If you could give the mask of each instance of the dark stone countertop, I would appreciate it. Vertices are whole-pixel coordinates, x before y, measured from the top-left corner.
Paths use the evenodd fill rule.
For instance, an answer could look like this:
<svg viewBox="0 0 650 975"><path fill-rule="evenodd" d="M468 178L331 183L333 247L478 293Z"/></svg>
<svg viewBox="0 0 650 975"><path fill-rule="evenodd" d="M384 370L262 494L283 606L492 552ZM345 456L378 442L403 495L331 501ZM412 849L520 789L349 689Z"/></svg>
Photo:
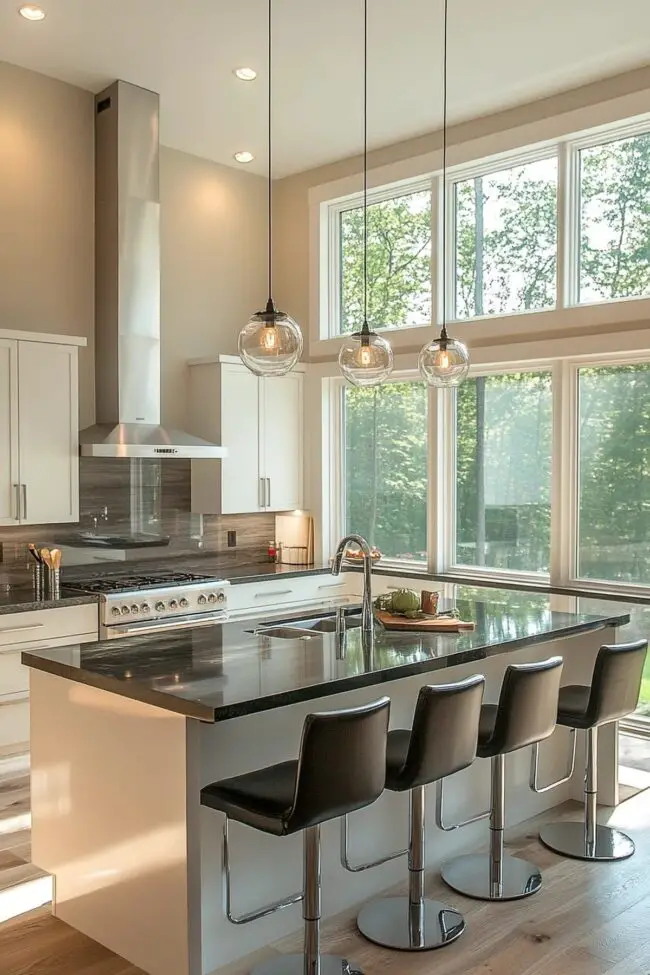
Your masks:
<svg viewBox="0 0 650 975"><path fill-rule="evenodd" d="M0 589L0 615L11 614L43 609L51 609L70 606L98 603L98 596L89 594L69 593L63 587L61 597L56 600L45 599L36 601L32 586L13 586L8 589Z"/></svg>
<svg viewBox="0 0 650 975"><path fill-rule="evenodd" d="M627 623L630 615L619 611L597 615L561 613L550 609L547 595L487 590L482 598L457 596L456 606L462 618L475 621L477 629L456 635L392 632L376 627L372 652L364 648L359 629L348 629L341 647L335 634L318 633L305 640L272 638L252 632L262 622L245 620L205 628L82 645L75 663L71 663L68 647L23 652L22 660L27 666L201 720L215 722L374 685L476 661L554 639ZM268 620L305 618L305 611L269 615Z"/></svg>

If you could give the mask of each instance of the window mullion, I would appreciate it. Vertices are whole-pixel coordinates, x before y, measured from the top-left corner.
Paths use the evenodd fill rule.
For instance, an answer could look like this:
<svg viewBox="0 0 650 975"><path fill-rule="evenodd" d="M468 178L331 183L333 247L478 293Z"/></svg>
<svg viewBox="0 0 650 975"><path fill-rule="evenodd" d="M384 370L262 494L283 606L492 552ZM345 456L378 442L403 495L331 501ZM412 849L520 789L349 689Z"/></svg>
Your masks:
<svg viewBox="0 0 650 975"><path fill-rule="evenodd" d="M578 465L577 408L577 384L575 367L566 362L557 362L553 370L552 478L551 497L551 544L550 581L553 586L566 586L575 577L577 536L577 469Z"/></svg>
<svg viewBox="0 0 650 975"><path fill-rule="evenodd" d="M579 155L574 146L568 143L562 143L559 148L558 185L558 270L557 308L562 308L577 304L579 297L579 248L580 200Z"/></svg>
<svg viewBox="0 0 650 975"><path fill-rule="evenodd" d="M428 536L429 544L429 570L436 573L446 572L453 562L455 527L455 398L452 390L431 389L429 393L430 421L429 428L431 440L429 454L429 507L430 523Z"/></svg>

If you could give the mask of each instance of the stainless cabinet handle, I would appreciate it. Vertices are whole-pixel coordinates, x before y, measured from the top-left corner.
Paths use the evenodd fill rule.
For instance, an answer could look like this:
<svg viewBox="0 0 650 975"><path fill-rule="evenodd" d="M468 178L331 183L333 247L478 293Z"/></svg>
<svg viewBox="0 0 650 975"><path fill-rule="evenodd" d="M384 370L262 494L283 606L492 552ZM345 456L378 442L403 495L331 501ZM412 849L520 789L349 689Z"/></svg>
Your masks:
<svg viewBox="0 0 650 975"><path fill-rule="evenodd" d="M21 485L22 490L23 506L23 514L22 516L26 521L27 517L27 487L26 483Z"/></svg>
<svg viewBox="0 0 650 975"><path fill-rule="evenodd" d="M289 589L284 590L279 590L267 592L261 592L254 595L254 599L265 598L270 598L280 596L289 595L293 593L293 590Z"/></svg>
<svg viewBox="0 0 650 975"><path fill-rule="evenodd" d="M20 484L14 484L15 498L15 520L20 521L21 517L20 494Z"/></svg>
<svg viewBox="0 0 650 975"><path fill-rule="evenodd" d="M266 478L267 484L267 507L270 508L271 506L271 480L270 478Z"/></svg>
<svg viewBox="0 0 650 975"><path fill-rule="evenodd" d="M21 626L16 626L4 628L0 628L0 635L7 634L29 631L37 630L43 628L45 624L40 623L40 624L27 625Z"/></svg>
<svg viewBox="0 0 650 975"><path fill-rule="evenodd" d="M344 588L346 585L346 583L333 583L335 584L330 583L317 586L318 590L333 589Z"/></svg>
<svg viewBox="0 0 650 975"><path fill-rule="evenodd" d="M264 509L265 505L265 479L260 476L259 481L258 497L259 503L259 507Z"/></svg>

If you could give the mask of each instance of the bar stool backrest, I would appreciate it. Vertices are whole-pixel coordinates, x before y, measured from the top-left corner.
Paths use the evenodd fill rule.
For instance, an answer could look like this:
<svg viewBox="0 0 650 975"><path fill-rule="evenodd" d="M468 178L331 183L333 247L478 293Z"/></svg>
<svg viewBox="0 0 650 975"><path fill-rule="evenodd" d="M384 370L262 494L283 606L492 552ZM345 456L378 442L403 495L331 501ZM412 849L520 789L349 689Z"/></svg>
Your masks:
<svg viewBox="0 0 650 975"><path fill-rule="evenodd" d="M479 722L485 682L483 675L475 675L458 682L442 685L426 685L420 688L414 716L406 761L399 777L403 789L412 789L441 779L471 765L476 756Z"/></svg>
<svg viewBox="0 0 650 975"><path fill-rule="evenodd" d="M311 714L306 717L303 730L293 805L286 822L288 832L302 830L361 808L374 802L382 793L385 785L386 753L390 700L385 697L375 702L357 708Z"/></svg>
<svg viewBox="0 0 650 975"><path fill-rule="evenodd" d="M596 660L592 680L586 719L590 726L611 722L630 714L637 708L648 645L648 641L643 639L631 643L614 645L605 645L600 648Z"/></svg>
<svg viewBox="0 0 650 975"><path fill-rule="evenodd" d="M551 735L556 724L560 683L563 665L563 658L556 656L543 661L507 666L501 689L494 731L490 743L490 754L504 754L545 739Z"/></svg>

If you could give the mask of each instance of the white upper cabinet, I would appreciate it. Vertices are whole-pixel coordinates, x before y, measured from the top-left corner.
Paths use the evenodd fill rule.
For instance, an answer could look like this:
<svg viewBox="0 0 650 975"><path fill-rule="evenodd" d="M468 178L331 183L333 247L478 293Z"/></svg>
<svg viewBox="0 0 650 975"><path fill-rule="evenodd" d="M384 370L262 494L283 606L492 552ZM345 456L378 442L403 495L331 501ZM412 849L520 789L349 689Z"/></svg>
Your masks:
<svg viewBox="0 0 650 975"><path fill-rule="evenodd" d="M190 362L189 426L192 433L228 448L228 455L222 460L198 460L192 462L192 512L205 514L237 514L254 512L292 510L303 506L303 371L294 371L286 376L262 379L255 376L236 357L220 356L214 359Z"/></svg>
<svg viewBox="0 0 650 975"><path fill-rule="evenodd" d="M76 345L6 338L0 336L0 524L5 525L74 522L78 521L78 373Z"/></svg>

